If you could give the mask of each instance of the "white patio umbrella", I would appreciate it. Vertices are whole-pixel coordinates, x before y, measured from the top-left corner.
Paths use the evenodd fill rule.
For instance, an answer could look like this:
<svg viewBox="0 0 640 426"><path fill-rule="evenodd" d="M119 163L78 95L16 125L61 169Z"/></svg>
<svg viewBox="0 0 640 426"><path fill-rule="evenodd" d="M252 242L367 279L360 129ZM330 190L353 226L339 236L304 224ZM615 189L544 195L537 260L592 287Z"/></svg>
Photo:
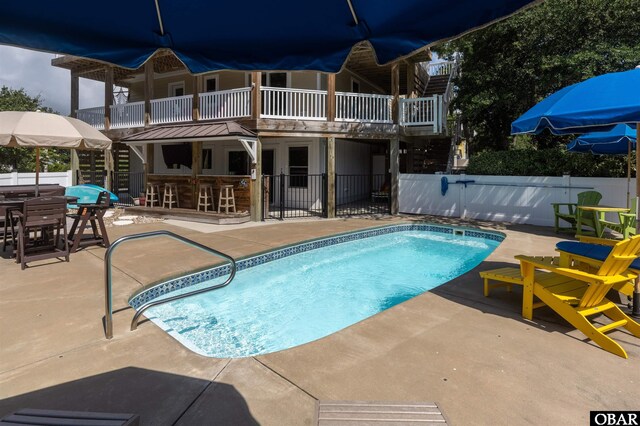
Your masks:
<svg viewBox="0 0 640 426"><path fill-rule="evenodd" d="M38 191L40 160L40 148L64 148L87 149L110 149L112 141L100 132L83 121L74 118L48 113L36 112L2 111L0 115L0 146L19 147L31 147L36 148L36 195Z"/></svg>

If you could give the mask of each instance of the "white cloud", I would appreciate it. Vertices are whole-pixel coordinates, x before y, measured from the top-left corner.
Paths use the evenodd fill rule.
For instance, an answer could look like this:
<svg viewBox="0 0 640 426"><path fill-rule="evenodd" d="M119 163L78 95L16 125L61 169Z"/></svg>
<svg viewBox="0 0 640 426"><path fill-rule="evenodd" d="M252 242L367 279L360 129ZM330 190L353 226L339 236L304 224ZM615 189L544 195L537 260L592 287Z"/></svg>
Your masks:
<svg viewBox="0 0 640 426"><path fill-rule="evenodd" d="M7 86L13 89L19 89L24 88L27 94L34 97L40 95L43 101L43 106L47 106L64 115L68 115L70 111L70 71L52 66L50 61L56 56L53 54L40 52L8 46L0 46L0 86ZM102 105L104 101L104 83L80 78L80 108L87 108Z"/></svg>

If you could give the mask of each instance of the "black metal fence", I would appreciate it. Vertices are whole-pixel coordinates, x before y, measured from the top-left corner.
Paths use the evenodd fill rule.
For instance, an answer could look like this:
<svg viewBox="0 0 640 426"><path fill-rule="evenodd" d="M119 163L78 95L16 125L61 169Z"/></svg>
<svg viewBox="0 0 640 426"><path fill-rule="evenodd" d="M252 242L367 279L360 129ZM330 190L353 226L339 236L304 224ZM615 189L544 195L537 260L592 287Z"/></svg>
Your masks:
<svg viewBox="0 0 640 426"><path fill-rule="evenodd" d="M313 175L309 174L291 175L281 174L277 175L263 175L263 199L265 204L263 208L263 219L278 219L306 217L327 217L326 202L327 181L326 174Z"/></svg>
<svg viewBox="0 0 640 426"><path fill-rule="evenodd" d="M390 195L389 176L384 174L374 175L340 175L336 174L336 209L335 213L337 217L354 215L375 214L390 214Z"/></svg>
<svg viewBox="0 0 640 426"><path fill-rule="evenodd" d="M144 172L119 172L113 172L112 187L109 189L118 196L119 200L118 204L128 206L134 205L134 198L138 198L145 190L144 183Z"/></svg>

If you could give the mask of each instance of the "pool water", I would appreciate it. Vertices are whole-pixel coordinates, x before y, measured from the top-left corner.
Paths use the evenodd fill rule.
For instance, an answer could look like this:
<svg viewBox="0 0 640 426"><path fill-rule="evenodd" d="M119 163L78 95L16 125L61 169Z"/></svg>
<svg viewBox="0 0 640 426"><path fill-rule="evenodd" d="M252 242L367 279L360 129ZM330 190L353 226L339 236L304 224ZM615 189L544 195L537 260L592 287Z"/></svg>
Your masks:
<svg viewBox="0 0 640 426"><path fill-rule="evenodd" d="M153 307L145 315L190 349L205 356L228 358L244 357L274 352L309 342L324 337L440 285L474 268L496 248L499 242L495 240L425 231L402 231L332 245L293 255L239 271L231 284L225 288ZM226 276L197 285L201 287L223 282Z"/></svg>

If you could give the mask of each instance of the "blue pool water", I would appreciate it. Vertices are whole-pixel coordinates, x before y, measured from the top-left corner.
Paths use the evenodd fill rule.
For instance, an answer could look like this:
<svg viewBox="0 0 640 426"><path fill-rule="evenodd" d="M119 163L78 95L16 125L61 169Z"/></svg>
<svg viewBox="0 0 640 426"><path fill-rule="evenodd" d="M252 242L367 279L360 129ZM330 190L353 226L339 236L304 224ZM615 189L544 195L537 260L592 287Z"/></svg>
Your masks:
<svg viewBox="0 0 640 426"><path fill-rule="evenodd" d="M157 306L148 310L145 315L190 349L202 355L225 358L243 357L274 352L309 342L326 336L440 285L466 272L476 266L492 252L500 242L494 240L426 231L402 231L350 241L300 253L239 271L231 284L225 288ZM186 291L224 281L224 276L181 290Z"/></svg>

